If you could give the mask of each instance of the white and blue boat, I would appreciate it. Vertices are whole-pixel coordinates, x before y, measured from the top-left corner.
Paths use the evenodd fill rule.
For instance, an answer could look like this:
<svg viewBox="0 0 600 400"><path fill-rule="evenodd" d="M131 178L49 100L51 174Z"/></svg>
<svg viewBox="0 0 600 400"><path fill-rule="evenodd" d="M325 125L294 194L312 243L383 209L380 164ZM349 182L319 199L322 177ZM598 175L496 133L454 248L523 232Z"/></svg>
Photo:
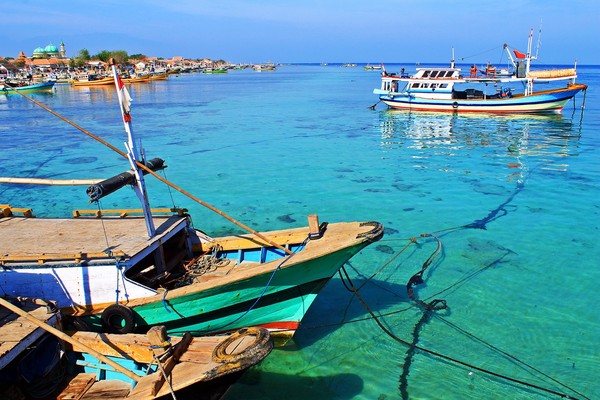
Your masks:
<svg viewBox="0 0 600 400"><path fill-rule="evenodd" d="M419 67L414 75L389 73L385 69L382 73L381 87L373 91L379 96L380 101L392 108L416 111L455 112L512 113L560 113L568 101L580 92L587 90L587 85L575 83L577 76L576 67L567 69L530 71L531 61L538 58L532 55L532 35L530 33L526 55L515 50L515 59L511 55L507 45L504 46L514 67L514 74L478 74L476 68L471 68L465 75L461 68L456 67L453 57L449 67ZM553 88L535 91L533 86L537 83L554 84Z"/></svg>

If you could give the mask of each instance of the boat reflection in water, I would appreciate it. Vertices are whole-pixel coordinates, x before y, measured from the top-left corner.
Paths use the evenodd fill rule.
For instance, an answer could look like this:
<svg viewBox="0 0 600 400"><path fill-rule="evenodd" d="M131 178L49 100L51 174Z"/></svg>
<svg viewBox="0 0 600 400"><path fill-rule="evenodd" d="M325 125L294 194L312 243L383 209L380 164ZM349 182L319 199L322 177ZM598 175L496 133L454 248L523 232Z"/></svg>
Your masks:
<svg viewBox="0 0 600 400"><path fill-rule="evenodd" d="M456 114L425 112L414 112L402 110L390 109L380 112L381 146L387 151L401 148L412 149L410 156L413 160L433 159L436 155L459 156L472 149L485 147L498 148L498 142L503 143L507 151L506 157L515 157L515 161L507 161L508 167L522 169L520 158L524 156L539 158L544 157L544 169L564 170L568 168L565 157L571 156L578 151L574 146L580 137L581 125L574 116L568 117L561 114ZM422 168L428 168L433 165L425 162Z"/></svg>

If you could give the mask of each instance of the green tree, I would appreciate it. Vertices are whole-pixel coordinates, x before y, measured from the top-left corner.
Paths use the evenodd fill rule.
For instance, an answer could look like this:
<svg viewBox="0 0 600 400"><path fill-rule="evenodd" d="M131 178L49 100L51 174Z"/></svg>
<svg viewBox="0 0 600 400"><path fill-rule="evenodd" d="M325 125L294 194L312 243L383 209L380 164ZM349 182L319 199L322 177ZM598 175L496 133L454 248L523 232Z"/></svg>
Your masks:
<svg viewBox="0 0 600 400"><path fill-rule="evenodd" d="M102 51L94 56L94 58L102 61L108 63L113 53L106 50L102 50Z"/></svg>
<svg viewBox="0 0 600 400"><path fill-rule="evenodd" d="M138 53L136 54L130 55L129 58L138 60L142 60L147 58L147 56L143 54Z"/></svg>
<svg viewBox="0 0 600 400"><path fill-rule="evenodd" d="M80 50L76 58L81 59L85 61L87 61L91 60L90 52L85 48Z"/></svg>
<svg viewBox="0 0 600 400"><path fill-rule="evenodd" d="M111 56L114 58L116 63L120 65L124 65L128 64L129 57L127 51L123 50L117 50L111 52Z"/></svg>

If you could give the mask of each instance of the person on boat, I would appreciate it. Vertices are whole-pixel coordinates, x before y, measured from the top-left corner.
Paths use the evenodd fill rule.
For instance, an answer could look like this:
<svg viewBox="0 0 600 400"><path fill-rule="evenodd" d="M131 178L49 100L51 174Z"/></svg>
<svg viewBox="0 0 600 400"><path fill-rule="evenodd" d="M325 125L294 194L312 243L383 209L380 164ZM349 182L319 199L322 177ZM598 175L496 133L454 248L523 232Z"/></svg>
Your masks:
<svg viewBox="0 0 600 400"><path fill-rule="evenodd" d="M473 64L470 69L470 77L476 77L477 73L477 66L474 64Z"/></svg>

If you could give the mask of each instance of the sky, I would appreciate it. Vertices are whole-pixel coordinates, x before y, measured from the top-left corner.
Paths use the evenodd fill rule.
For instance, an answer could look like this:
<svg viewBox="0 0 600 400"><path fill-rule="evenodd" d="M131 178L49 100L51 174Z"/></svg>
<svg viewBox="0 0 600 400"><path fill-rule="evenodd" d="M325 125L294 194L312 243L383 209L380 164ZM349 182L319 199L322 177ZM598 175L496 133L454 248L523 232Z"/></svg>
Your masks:
<svg viewBox="0 0 600 400"><path fill-rule="evenodd" d="M105 0L91 1L69 0L5 0L0 9L3 28L0 37L0 56L16 58L21 50L30 57L35 48L64 42L68 57L74 57L84 48L93 55L105 50L124 50L131 54L170 58L174 57L222 59L234 63L260 63L269 61L279 63L359 63L450 62L453 47L457 63L507 62L502 50L503 43L525 52L530 29L534 27L534 50L540 36L538 63L572 65L576 60L579 65L600 64L600 1L596 0L318 0Z"/></svg>

